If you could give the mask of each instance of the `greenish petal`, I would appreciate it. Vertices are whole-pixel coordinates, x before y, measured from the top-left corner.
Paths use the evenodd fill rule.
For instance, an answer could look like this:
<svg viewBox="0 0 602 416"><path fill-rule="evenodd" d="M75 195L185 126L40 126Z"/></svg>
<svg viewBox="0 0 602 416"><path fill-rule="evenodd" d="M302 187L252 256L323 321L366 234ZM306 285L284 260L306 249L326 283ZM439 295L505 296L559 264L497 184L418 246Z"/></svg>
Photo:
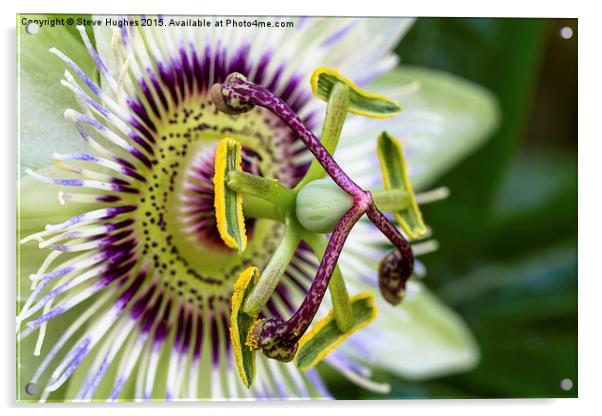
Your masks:
<svg viewBox="0 0 602 416"><path fill-rule="evenodd" d="M52 366L45 371L37 382L37 394L32 395L28 394L25 388L27 384L31 382L34 375L45 358L64 332L74 322L74 316L80 316L90 304L89 302L84 302L78 305L71 311L55 318L48 322L48 326L39 356L34 355L35 346L38 340L38 331L35 331L24 339L18 342L16 347L17 357L17 368L16 395L17 401L28 402L26 401L38 402L41 396L42 390L46 385L50 374L53 370ZM52 393L49 399L53 401L61 401L73 397L66 394L67 388L64 386ZM75 335L63 347L61 351L68 351L79 338ZM62 355L59 353L54 362L56 363L61 359ZM20 310L23 305L20 301L17 306L17 310Z"/></svg>
<svg viewBox="0 0 602 416"><path fill-rule="evenodd" d="M118 76L119 72L119 64L114 52L113 45L114 27L105 24L101 25L96 25L92 28L95 41L95 46L98 54L104 63L111 75ZM103 21L109 16L99 15L94 15L90 18L94 20L99 20ZM101 80L100 85L105 91L109 91L108 85Z"/></svg>
<svg viewBox="0 0 602 416"><path fill-rule="evenodd" d="M471 369L477 364L479 357L479 349L470 331L459 315L442 303L427 289L418 283L413 282L418 291L412 290L397 308L379 301L377 319L368 327L372 332L366 332L356 338L357 342L362 342L369 353L368 357L352 352L360 360L374 367L391 372L410 380L421 380L433 377L437 377Z"/></svg>
<svg viewBox="0 0 602 416"><path fill-rule="evenodd" d="M400 139L406 151L412 184L418 189L423 189L432 184L434 180L484 143L499 123L499 110L495 99L491 93L476 84L447 73L440 71L408 66L401 66L368 85L368 89L386 94L400 101L403 109L399 116L391 119L384 123L374 124L375 130L387 130L394 136Z"/></svg>
<svg viewBox="0 0 602 416"><path fill-rule="evenodd" d="M55 47L67 55L80 66L83 71L90 75L94 74L95 66L82 42L63 26L48 27L43 25L37 34L28 34L21 23L18 15L17 35L18 83L19 153L20 169L28 168L35 169L51 165L52 151L58 151L62 153L81 152L86 150L85 142L81 138L72 124L66 121L63 116L64 110L78 106L72 92L60 85L65 69L70 68L61 59L49 53L50 47ZM44 15L27 15L28 18L44 18Z"/></svg>

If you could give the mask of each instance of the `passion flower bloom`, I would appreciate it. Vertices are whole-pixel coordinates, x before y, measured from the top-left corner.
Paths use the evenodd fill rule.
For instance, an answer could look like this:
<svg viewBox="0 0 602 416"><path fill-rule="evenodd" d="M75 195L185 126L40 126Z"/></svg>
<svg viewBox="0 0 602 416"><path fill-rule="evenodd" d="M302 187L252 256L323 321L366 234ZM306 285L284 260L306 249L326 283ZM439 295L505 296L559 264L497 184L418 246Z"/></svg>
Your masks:
<svg viewBox="0 0 602 416"><path fill-rule="evenodd" d="M308 294L320 265L310 241L288 243L284 225L276 219L278 207L255 206L265 216L239 216L235 222L246 237L228 241L228 228L220 217L218 171L224 168L223 138L234 138L240 170L255 178L264 178L286 188L305 185L309 191L299 207L318 195L318 206L338 220L344 213L332 187L320 194L320 183L302 183L314 157L302 139L280 115L258 105L237 116L219 111L210 91L215 84L228 88L227 75L237 73L283 103L309 132L319 133L324 121L324 103L313 97L309 78L317 67L335 68L359 86L402 102L401 114L383 121L349 115L333 158L357 185L372 192L389 185L378 169L390 150L377 152L376 138L383 129L401 140L413 188L421 190L483 140L495 122L495 108L489 95L478 87L448 75L416 68L395 69L398 61L391 51L412 23L407 19L292 19L295 28L232 28L206 27L141 26L141 18L126 17L121 27L95 26L93 39L79 26L80 41L66 30L54 29L19 36L20 84L20 155L19 220L18 394L21 400L145 400L333 397L317 372L257 355L256 376L250 388L239 377L236 343L232 338L231 310L242 301L234 289L238 276L248 284L285 252L279 278L260 314L278 323L293 316ZM396 307L376 296L377 318L334 350L325 351L321 359L342 376L366 388L386 394L388 386L370 378L373 368L415 380L470 368L477 362L478 350L468 330L456 314L439 302L417 279L425 274L424 266L416 260L413 279L401 286L396 274L404 257L394 254L386 237L364 217L354 224L337 261L352 299L371 299L357 293L380 291L393 304L405 289L404 301ZM447 192L438 190L416 194L418 204L437 199ZM434 241L413 243L413 256L433 250ZM312 227L321 232L331 232L320 213ZM317 313L328 321L329 298ZM379 261L386 256L379 270L390 278L378 281Z"/></svg>

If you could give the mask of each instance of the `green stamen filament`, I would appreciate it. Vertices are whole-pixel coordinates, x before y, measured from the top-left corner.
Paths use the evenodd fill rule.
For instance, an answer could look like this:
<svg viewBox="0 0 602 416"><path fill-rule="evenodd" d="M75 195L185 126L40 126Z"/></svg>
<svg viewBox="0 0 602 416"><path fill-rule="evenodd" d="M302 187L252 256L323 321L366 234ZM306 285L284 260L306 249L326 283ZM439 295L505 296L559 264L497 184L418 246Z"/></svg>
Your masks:
<svg viewBox="0 0 602 416"><path fill-rule="evenodd" d="M293 219L289 217L287 220L285 232L278 246L272 255L270 260L262 272L258 282L249 295L243 306L242 311L251 316L256 316L264 307L272 296L282 276L289 264L294 254L301 237L299 224Z"/></svg>
<svg viewBox="0 0 602 416"><path fill-rule="evenodd" d="M334 86L328 102L325 119L320 140L328 152L332 155L337 146L347 114L347 109L349 102L349 88L341 82ZM300 189L308 183L317 179L324 178L326 173L317 159L314 158L307 173L300 183L296 186L296 190Z"/></svg>

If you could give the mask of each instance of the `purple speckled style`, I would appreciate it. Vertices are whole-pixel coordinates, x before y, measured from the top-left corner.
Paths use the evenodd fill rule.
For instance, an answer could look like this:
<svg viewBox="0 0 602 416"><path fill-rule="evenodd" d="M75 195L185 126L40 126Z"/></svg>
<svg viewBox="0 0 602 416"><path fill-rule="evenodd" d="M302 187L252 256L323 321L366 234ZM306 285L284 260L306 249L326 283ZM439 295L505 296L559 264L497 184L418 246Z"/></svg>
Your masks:
<svg viewBox="0 0 602 416"><path fill-rule="evenodd" d="M336 226L329 240L328 245L308 293L301 305L289 320L277 326L270 326L261 332L260 345L264 346L282 342L286 345L297 342L306 331L318 310L327 289L333 272L346 239L353 226L364 213L367 207L366 203L355 205L344 215Z"/></svg>

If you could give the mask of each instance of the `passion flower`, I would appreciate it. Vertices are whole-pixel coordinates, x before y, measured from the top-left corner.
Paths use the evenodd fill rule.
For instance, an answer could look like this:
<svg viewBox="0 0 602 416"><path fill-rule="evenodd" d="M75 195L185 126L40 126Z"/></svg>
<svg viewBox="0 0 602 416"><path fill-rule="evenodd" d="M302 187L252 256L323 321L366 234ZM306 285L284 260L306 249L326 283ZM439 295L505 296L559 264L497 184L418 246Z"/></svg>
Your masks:
<svg viewBox="0 0 602 416"><path fill-rule="evenodd" d="M35 256L33 249L48 253L31 278L31 293L20 283L21 302L17 319L22 383L40 385L38 400L140 400L161 399L331 397L313 366L322 361L355 383L385 393L387 386L370 380L370 368L380 368L408 377L426 377L473 366L477 353L472 338L455 315L432 297L410 274L424 275L423 266L412 258L433 248L430 241L409 245L408 240L429 236L417 205L444 196L444 190L414 195L411 183L421 187L479 142L494 121L491 99L477 87L442 75L413 69L381 77L398 63L389 52L410 23L401 19L298 19L292 31L259 32L249 29L143 27L125 24L121 29L95 28L95 46L82 27L80 37L100 77L96 79L55 44L49 51L61 60L48 66L47 78L58 76L53 70L64 64L62 85L72 92L81 108L63 110L88 150L69 145L52 149L55 168L42 169L48 143L20 156L28 174L38 181L23 178L20 190L20 230L32 229L44 208L37 200L58 187L63 219L21 239L20 269ZM390 249L388 238L396 249L404 270L381 273L381 283L397 294L402 286L408 295L398 310L369 294L378 286L377 263ZM331 198L311 200L301 196L320 180L333 191ZM311 212L329 212L322 205L343 200L344 208L313 224ZM44 119L23 121L22 146L43 142L44 137L28 137L28 126ZM399 95L407 102L398 118L371 121L345 113L375 117L396 115ZM378 208L391 213L405 232L400 233ZM36 73L34 91L50 102ZM385 95L369 95L361 87L378 78L371 86ZM332 70L311 71L318 67L336 67L354 83ZM30 344L35 356L30 362L22 356ZM386 133L374 141L380 130L391 131L405 147ZM319 100L312 98L312 94L329 103L325 116ZM365 213L375 226L359 219ZM260 347L267 357L253 353ZM331 300L323 296L330 287ZM324 336L330 329L339 335Z"/></svg>

